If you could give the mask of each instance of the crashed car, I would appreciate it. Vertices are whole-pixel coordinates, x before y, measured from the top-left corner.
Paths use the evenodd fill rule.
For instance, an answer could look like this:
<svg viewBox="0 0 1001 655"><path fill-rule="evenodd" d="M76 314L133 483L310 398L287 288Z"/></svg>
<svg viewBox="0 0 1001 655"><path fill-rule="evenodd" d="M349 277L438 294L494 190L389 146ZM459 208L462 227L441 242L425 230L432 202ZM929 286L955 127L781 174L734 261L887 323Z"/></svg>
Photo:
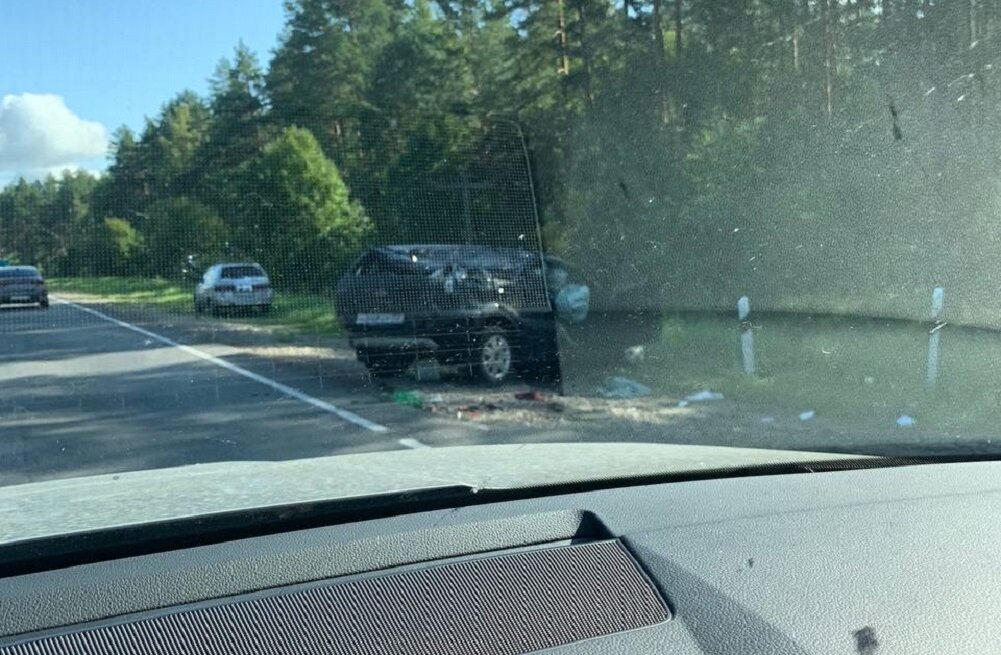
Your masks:
<svg viewBox="0 0 1001 655"><path fill-rule="evenodd" d="M376 376L399 374L416 362L427 359L468 370L483 381L496 384L519 372L552 379L559 378L557 319L576 324L586 319L589 306L589 288L574 281L569 270L559 259L523 249L465 245L391 245L372 248L364 252L337 284L337 311L361 362Z"/></svg>

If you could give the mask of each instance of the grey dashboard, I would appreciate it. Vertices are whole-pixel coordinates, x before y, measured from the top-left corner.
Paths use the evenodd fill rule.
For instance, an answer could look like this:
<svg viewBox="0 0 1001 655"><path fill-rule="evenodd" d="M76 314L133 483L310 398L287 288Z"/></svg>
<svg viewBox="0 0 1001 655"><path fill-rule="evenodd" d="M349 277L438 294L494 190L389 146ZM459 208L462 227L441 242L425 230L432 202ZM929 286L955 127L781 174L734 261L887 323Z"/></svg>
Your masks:
<svg viewBox="0 0 1001 655"><path fill-rule="evenodd" d="M469 562L592 544L614 543L633 559L640 574L658 593L668 610L641 627L585 638L545 651L549 653L862 653L996 653L1001 636L997 623L1001 597L1001 464L982 462L679 482L474 506L277 534L0 579L0 652L48 652L31 648L42 640L214 607L333 581L370 581L460 564L468 582ZM516 617L527 630L560 621L559 611L581 612L580 605L572 602ZM439 583L422 601L446 603L468 590ZM372 652L360 643L338 649L320 647L314 652ZM156 652L170 652L170 644L157 642ZM576 594L596 592L592 586L578 586ZM542 566L537 573L546 581L553 575ZM591 566L570 570L594 575ZM617 589L597 588L604 597ZM466 652L442 647L437 652Z"/></svg>

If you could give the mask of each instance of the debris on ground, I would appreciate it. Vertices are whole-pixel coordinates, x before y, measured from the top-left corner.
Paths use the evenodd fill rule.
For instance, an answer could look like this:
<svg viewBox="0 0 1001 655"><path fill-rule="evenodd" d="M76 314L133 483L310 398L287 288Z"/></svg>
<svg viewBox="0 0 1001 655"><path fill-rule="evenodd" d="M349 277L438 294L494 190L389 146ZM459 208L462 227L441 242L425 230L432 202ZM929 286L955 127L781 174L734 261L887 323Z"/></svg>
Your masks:
<svg viewBox="0 0 1001 655"><path fill-rule="evenodd" d="M723 394L707 390L704 390L687 395L683 400L678 403L678 407L687 407L690 403L697 402L706 402L719 401L724 399Z"/></svg>
<svg viewBox="0 0 1001 655"><path fill-rule="evenodd" d="M568 284L558 291L555 298L554 305L557 316L572 324L579 324L585 320L589 311L590 297L590 291L588 286Z"/></svg>
<svg viewBox="0 0 1001 655"><path fill-rule="evenodd" d="M764 416L759 420L763 424L772 424L776 421L775 417L769 416Z"/></svg>
<svg viewBox="0 0 1001 655"><path fill-rule="evenodd" d="M677 397L650 392L650 396L626 398L561 394L554 388L527 386L516 388L491 390L465 388L445 382L424 397L424 411L468 423L479 429L503 424L544 428L573 423L594 426L614 419L636 424L667 426L705 420L714 413L707 407L707 411L694 415L679 409L677 405ZM728 412L731 408L719 405L719 410ZM753 415L755 422L761 413Z"/></svg>
<svg viewBox="0 0 1001 655"><path fill-rule="evenodd" d="M605 386L599 389L599 394L606 398L621 399L627 399L651 395L652 391L649 387L621 376L612 376L606 381Z"/></svg>
<svg viewBox="0 0 1001 655"><path fill-rule="evenodd" d="M466 404L460 405L455 409L458 411L468 413L478 413L482 411L490 411L490 412L503 410L505 408L499 404L492 402L479 402L481 403Z"/></svg>
<svg viewBox="0 0 1001 655"><path fill-rule="evenodd" d="M811 420L816 417L816 412L813 410L808 410L799 414L799 420L803 421L807 421Z"/></svg>
<svg viewBox="0 0 1001 655"><path fill-rule="evenodd" d="M703 390L686 396L685 399L690 402L703 402L724 400L724 394L707 390Z"/></svg>
<svg viewBox="0 0 1001 655"><path fill-rule="evenodd" d="M633 364L638 364L644 361L645 357L645 346L641 345L635 345L625 349L625 358L628 363Z"/></svg>
<svg viewBox="0 0 1001 655"><path fill-rule="evenodd" d="M913 426L916 422L914 418L908 415L904 414L899 417L896 421L896 425L902 427L908 427Z"/></svg>
<svg viewBox="0 0 1001 655"><path fill-rule="evenodd" d="M419 408L423 408L425 404L423 394L418 391L401 391L403 390L394 392L392 399L394 403L398 405Z"/></svg>

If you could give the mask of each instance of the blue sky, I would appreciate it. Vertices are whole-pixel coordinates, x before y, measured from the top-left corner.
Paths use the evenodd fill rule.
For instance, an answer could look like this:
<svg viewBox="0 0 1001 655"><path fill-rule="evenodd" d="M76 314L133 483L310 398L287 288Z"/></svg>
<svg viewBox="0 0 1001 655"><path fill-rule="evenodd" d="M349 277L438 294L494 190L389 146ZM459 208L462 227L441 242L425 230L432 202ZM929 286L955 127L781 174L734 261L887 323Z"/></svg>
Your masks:
<svg viewBox="0 0 1001 655"><path fill-rule="evenodd" d="M262 65L267 63L283 25L282 0L3 0L0 21L0 149L0 182L14 173L74 164L87 168L103 168L104 157L94 156L101 125L108 134L122 124L141 129L144 116L156 114L163 102L185 87L204 94L208 79L220 58L230 56L240 39L257 53ZM44 144L44 154L28 152L32 143ZM51 134L35 133L61 121L61 126ZM60 148L68 149L66 162L59 162ZM73 124L64 109L82 122ZM57 99L49 96L61 96L66 107L60 107Z"/></svg>

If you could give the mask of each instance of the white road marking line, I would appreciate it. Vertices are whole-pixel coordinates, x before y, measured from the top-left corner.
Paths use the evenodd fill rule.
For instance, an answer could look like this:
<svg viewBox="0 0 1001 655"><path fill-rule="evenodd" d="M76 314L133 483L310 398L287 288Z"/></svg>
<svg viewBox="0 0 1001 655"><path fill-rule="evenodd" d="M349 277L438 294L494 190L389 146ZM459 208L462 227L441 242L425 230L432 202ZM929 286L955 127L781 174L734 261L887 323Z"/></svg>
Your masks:
<svg viewBox="0 0 1001 655"><path fill-rule="evenodd" d="M431 448L431 446L422 442L417 439L413 438L402 438L397 440L398 443L403 446L409 448L414 449Z"/></svg>
<svg viewBox="0 0 1001 655"><path fill-rule="evenodd" d="M176 342L166 337L114 318L96 310L60 298L50 297L53 301L64 304L97 317L121 327L143 335L164 344L178 349L193 356L212 363L230 371L267 386L278 392L322 410L336 415L344 420L374 432L383 433L388 431L387 427L373 422L358 415L307 394L294 388L248 370L233 364L199 349Z"/></svg>

